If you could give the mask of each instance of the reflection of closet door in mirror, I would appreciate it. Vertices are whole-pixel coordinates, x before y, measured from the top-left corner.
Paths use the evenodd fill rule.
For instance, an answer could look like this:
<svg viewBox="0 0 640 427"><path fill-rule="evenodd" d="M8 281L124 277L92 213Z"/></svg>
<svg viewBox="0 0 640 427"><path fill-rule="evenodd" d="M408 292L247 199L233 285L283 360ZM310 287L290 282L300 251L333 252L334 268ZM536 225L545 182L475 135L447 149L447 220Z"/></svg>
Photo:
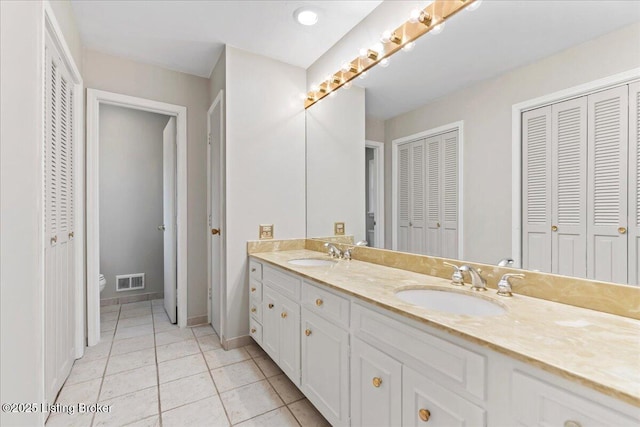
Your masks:
<svg viewBox="0 0 640 427"><path fill-rule="evenodd" d="M427 139L425 144L427 159L427 228L426 226L427 255L436 256L442 256L441 221L441 202L442 194L441 183L442 179L441 162L441 145L441 134Z"/></svg>
<svg viewBox="0 0 640 427"><path fill-rule="evenodd" d="M639 270L640 266L640 82L629 85L629 151L628 155L629 159L629 212L628 235L628 283L632 285L638 285L640 281L640 274Z"/></svg>
<svg viewBox="0 0 640 427"><path fill-rule="evenodd" d="M424 140L413 142L398 146L398 250L407 252L425 254L425 167Z"/></svg>

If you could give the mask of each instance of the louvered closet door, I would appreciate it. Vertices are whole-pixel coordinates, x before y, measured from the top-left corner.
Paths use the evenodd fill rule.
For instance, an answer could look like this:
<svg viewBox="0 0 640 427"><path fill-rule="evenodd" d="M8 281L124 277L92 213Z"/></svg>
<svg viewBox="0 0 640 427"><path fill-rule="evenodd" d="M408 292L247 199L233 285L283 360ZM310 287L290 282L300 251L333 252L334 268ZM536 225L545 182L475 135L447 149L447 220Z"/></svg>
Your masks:
<svg viewBox="0 0 640 427"><path fill-rule="evenodd" d="M587 121L587 98L583 97L561 103L552 106L552 154L551 158L552 170L552 230L551 237L552 269L553 273L586 278L586 212L584 208L586 204Z"/></svg>
<svg viewBox="0 0 640 427"><path fill-rule="evenodd" d="M426 249L426 254L432 256L442 256L441 217L442 209L441 172L441 158L442 154L441 149L441 134L427 139L425 144L427 159L427 184L426 188L427 206Z"/></svg>
<svg viewBox="0 0 640 427"><path fill-rule="evenodd" d="M588 191L587 214L587 275L591 279L627 283L627 206L628 188L627 184L628 148L628 85L593 94L588 97Z"/></svg>
<svg viewBox="0 0 640 427"><path fill-rule="evenodd" d="M410 186L411 190L410 217L409 253L424 254L426 250L425 243L425 152L425 146L423 141L419 141L411 144L411 166L410 171L411 181Z"/></svg>
<svg viewBox="0 0 640 427"><path fill-rule="evenodd" d="M442 247L439 256L450 258L459 258L458 253L458 130L442 135L442 158L441 162L443 169L441 173L443 178L441 191L443 195L442 202L442 211L440 215L442 219L441 235Z"/></svg>
<svg viewBox="0 0 640 427"><path fill-rule="evenodd" d="M545 272L551 272L551 180L551 107L549 106L523 113L523 241L523 268Z"/></svg>
<svg viewBox="0 0 640 427"><path fill-rule="evenodd" d="M628 241L628 283L632 285L638 285L640 282L640 177L640 82L629 85L629 181L629 190L628 194L629 206Z"/></svg>
<svg viewBox="0 0 640 427"><path fill-rule="evenodd" d="M409 207L410 199L410 180L409 182L410 170L411 144L403 144L398 147L398 172L397 170L398 184L397 192L398 198L398 221L397 250L406 252L409 251L410 215Z"/></svg>

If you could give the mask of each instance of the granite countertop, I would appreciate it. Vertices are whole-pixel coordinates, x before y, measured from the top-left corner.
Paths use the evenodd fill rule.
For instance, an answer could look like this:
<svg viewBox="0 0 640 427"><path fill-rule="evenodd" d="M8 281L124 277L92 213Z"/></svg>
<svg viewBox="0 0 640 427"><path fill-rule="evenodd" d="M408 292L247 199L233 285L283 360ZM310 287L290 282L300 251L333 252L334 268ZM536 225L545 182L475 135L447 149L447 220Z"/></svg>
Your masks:
<svg viewBox="0 0 640 427"><path fill-rule="evenodd" d="M640 407L640 321L596 311L529 297L517 295L517 284L512 298L497 297L495 290L479 293L471 291L468 286L462 287L451 285L449 280L355 260L341 260L330 266L306 267L289 264L289 260L304 258L329 259L324 253L304 249L287 251L252 253L251 257L295 273L362 300L520 360L634 405ZM432 288L465 293L494 301L507 309L506 313L498 316L473 317L428 310L402 301L394 295L399 289Z"/></svg>

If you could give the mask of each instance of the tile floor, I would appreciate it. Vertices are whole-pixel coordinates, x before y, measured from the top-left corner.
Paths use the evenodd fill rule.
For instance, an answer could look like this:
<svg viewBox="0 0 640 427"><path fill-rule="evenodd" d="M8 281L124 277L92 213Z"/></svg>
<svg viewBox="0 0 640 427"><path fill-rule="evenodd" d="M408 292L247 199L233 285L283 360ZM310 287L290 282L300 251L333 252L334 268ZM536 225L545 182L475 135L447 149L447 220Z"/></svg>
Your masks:
<svg viewBox="0 0 640 427"><path fill-rule="evenodd" d="M96 403L112 405L110 413L68 415L64 413L51 414L46 426L230 426L329 426L327 422L257 344L229 351L222 349L218 337L210 325L181 329L170 323L164 311L162 299L114 306L101 307L102 339L98 345L86 349L84 357L76 361L69 376L55 403L61 404Z"/></svg>

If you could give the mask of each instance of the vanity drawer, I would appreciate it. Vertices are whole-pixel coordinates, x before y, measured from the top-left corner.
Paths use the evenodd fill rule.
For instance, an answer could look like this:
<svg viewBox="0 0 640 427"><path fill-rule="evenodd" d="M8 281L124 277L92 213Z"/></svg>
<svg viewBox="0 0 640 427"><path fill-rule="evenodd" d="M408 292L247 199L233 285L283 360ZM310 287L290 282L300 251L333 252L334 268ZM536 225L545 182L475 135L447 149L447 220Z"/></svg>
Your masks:
<svg viewBox="0 0 640 427"><path fill-rule="evenodd" d="M511 387L511 404L514 420L523 426L536 426L547 425L560 426L603 427L610 426L628 427L640 425L638 418L628 417L615 410L588 399L576 395L570 391L540 380L522 372L516 370L512 372Z"/></svg>
<svg viewBox="0 0 640 427"><path fill-rule="evenodd" d="M262 283L251 279L250 284L250 298L259 304L262 300Z"/></svg>
<svg viewBox="0 0 640 427"><path fill-rule="evenodd" d="M349 321L350 302L346 299L309 282L303 282L302 287L302 304L310 310L320 315L345 327L348 327Z"/></svg>
<svg viewBox="0 0 640 427"><path fill-rule="evenodd" d="M250 260L249 265L250 279L260 281L262 281L262 273L263 275L262 268L262 264L256 261Z"/></svg>
<svg viewBox="0 0 640 427"><path fill-rule="evenodd" d="M262 345L262 325L254 319L250 317L250 334L251 336L258 344Z"/></svg>
<svg viewBox="0 0 640 427"><path fill-rule="evenodd" d="M429 375L439 383L446 386L454 391L459 391L480 399L485 399L486 389L487 361L485 355L479 354L384 315L354 303L352 310L352 327L354 334L391 355L395 355L400 360L411 366L428 368Z"/></svg>
<svg viewBox="0 0 640 427"><path fill-rule="evenodd" d="M250 313L251 317L259 322L262 322L262 305L260 301L256 301L255 299L251 298L250 301Z"/></svg>
<svg viewBox="0 0 640 427"><path fill-rule="evenodd" d="M263 284L268 285L272 288L278 291L285 296L290 298L296 301L300 301L301 285L301 279L283 272L270 266L264 266L263 273Z"/></svg>

